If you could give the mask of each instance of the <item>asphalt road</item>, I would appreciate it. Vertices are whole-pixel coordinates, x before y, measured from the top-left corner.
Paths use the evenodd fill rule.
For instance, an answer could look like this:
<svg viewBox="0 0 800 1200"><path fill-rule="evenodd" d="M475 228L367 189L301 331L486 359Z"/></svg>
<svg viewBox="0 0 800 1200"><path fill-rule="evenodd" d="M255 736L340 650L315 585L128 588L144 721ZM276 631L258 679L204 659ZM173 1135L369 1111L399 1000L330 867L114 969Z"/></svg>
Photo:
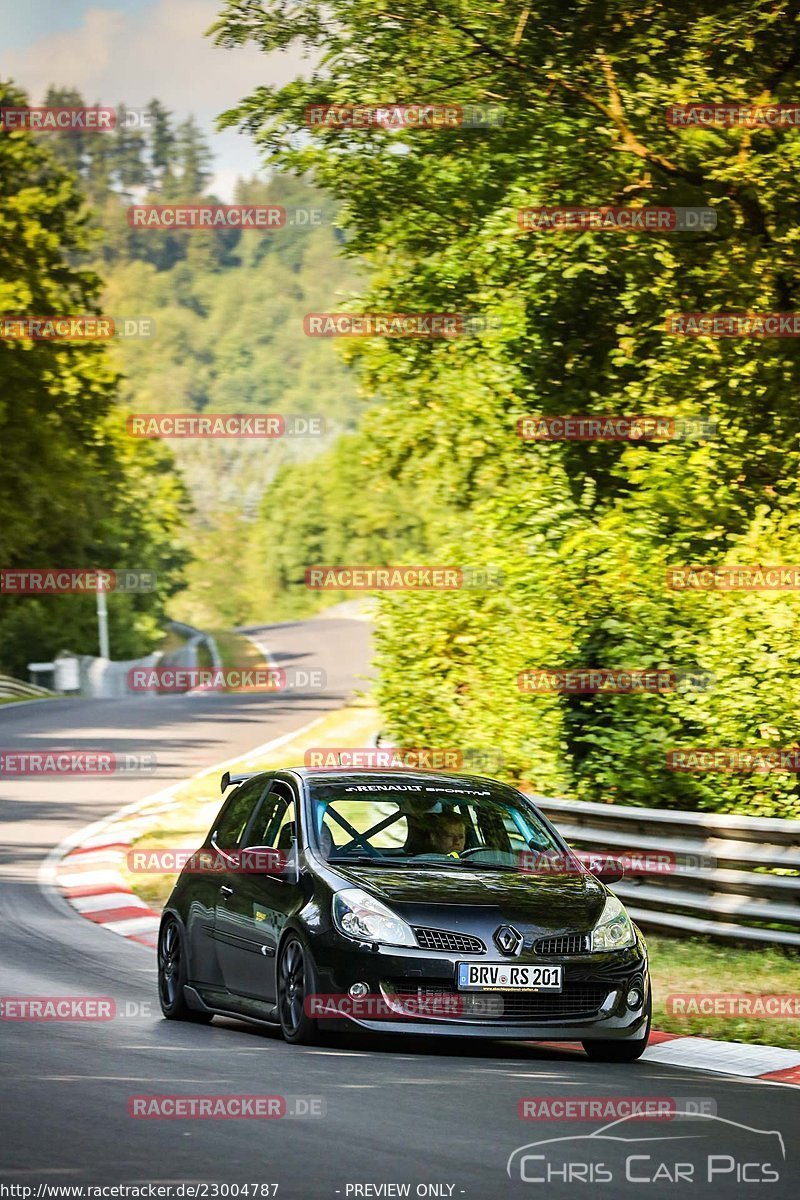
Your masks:
<svg viewBox="0 0 800 1200"><path fill-rule="evenodd" d="M799 1090L648 1063L629 1065L590 1064L581 1053L530 1044L343 1037L316 1048L287 1047L274 1032L216 1018L209 1028L163 1022L157 1009L154 953L75 916L36 881L43 859L62 839L117 808L192 772L304 725L363 684L368 662L368 627L364 622L333 619L272 627L260 633L279 665L323 666L329 689L319 697L168 697L100 702L67 700L0 710L0 745L4 748L42 748L51 744L157 752L156 774L100 780L3 780L0 813L0 992L4 997L109 996L121 1015L108 1022L68 1023L0 1020L3 1072L0 1084L0 1194L56 1195L59 1185L172 1184L175 1197L179 1183L249 1185L248 1196L274 1194L256 1185L279 1184L277 1196L316 1199L397 1195L484 1198L499 1196L670 1196L731 1197L740 1195L797 1196ZM508 1155L525 1143L592 1133L599 1122L523 1122L516 1108L523 1097L622 1099L627 1096L668 1098L716 1110L719 1120L692 1121L688 1140L657 1141L687 1131L685 1122L643 1122L610 1132L639 1142L580 1142L530 1150L531 1157L508 1178ZM324 1115L267 1120L134 1119L127 1114L130 1096L173 1095L276 1095L305 1098ZM691 1161L692 1172L675 1183L675 1163ZM781 1160L777 1138L752 1130L782 1133L787 1159ZM717 1175L706 1183L709 1154Z"/></svg>

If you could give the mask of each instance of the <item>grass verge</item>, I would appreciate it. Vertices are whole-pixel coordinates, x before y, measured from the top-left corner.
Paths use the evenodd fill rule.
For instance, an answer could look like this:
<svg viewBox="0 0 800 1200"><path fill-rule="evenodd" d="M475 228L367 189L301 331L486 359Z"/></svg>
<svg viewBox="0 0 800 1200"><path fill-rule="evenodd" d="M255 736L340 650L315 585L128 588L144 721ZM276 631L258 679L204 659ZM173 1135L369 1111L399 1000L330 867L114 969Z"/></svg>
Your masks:
<svg viewBox="0 0 800 1200"><path fill-rule="evenodd" d="M696 938L679 939L652 935L647 937L654 999L653 1025L657 1029L678 1034L754 1044L800 1048L800 1019L788 1017L726 1017L702 1015L674 1015L667 1011L667 997L679 994L800 995L800 957L777 947L741 948Z"/></svg>

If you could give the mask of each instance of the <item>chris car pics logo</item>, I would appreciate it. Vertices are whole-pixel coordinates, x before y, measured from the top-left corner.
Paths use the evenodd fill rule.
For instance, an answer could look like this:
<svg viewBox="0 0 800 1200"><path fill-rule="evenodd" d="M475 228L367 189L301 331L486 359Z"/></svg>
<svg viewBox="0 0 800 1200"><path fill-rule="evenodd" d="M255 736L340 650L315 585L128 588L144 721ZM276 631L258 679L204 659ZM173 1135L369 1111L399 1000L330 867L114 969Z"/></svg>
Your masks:
<svg viewBox="0 0 800 1200"><path fill-rule="evenodd" d="M649 1185L657 1187L649 1196L677 1195L676 1183L685 1189L697 1185L711 1185L714 1190L698 1193L716 1196L734 1194L719 1187L775 1183L786 1177L786 1149L781 1131L760 1129L701 1111L693 1111L689 1102L683 1111L672 1113L666 1124L657 1113L651 1121L639 1114L622 1117L587 1134L541 1139L516 1148L507 1159L506 1172L511 1179L529 1185L577 1184L614 1185Z"/></svg>

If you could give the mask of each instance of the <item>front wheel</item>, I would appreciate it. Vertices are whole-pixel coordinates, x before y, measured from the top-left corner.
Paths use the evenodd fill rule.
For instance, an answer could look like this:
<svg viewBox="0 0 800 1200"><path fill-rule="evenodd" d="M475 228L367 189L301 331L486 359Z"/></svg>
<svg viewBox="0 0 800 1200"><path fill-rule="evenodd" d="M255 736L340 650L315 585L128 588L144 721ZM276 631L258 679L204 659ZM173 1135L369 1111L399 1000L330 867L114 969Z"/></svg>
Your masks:
<svg viewBox="0 0 800 1200"><path fill-rule="evenodd" d="M582 1044L588 1058L594 1061L609 1062L632 1062L639 1059L647 1047L650 1033L651 1021L651 998L648 997L646 1030L642 1038L632 1039L607 1039L585 1040Z"/></svg>
<svg viewBox="0 0 800 1200"><path fill-rule="evenodd" d="M184 985L187 979L187 965L183 935L180 925L174 917L168 916L163 921L160 929L158 943L158 990L161 1009L165 1019L186 1021L198 1023L208 1023L211 1019L211 1014L191 1009L187 1004L184 995Z"/></svg>
<svg viewBox="0 0 800 1200"><path fill-rule="evenodd" d="M296 937L289 937L282 947L278 968L278 1007L281 1030L286 1042L294 1044L313 1044L320 1040L317 1022L308 1015L306 1002L315 992L315 974L310 955Z"/></svg>

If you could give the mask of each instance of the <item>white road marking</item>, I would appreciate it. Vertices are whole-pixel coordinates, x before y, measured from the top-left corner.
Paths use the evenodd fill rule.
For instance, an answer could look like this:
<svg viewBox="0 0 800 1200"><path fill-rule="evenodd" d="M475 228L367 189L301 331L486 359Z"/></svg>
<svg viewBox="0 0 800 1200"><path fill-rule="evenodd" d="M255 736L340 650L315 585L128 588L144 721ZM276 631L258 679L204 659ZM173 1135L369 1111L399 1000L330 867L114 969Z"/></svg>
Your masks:
<svg viewBox="0 0 800 1200"><path fill-rule="evenodd" d="M335 1056L348 1056L369 1057L368 1052L356 1051L315 1050L309 1050L305 1052L310 1055Z"/></svg>

